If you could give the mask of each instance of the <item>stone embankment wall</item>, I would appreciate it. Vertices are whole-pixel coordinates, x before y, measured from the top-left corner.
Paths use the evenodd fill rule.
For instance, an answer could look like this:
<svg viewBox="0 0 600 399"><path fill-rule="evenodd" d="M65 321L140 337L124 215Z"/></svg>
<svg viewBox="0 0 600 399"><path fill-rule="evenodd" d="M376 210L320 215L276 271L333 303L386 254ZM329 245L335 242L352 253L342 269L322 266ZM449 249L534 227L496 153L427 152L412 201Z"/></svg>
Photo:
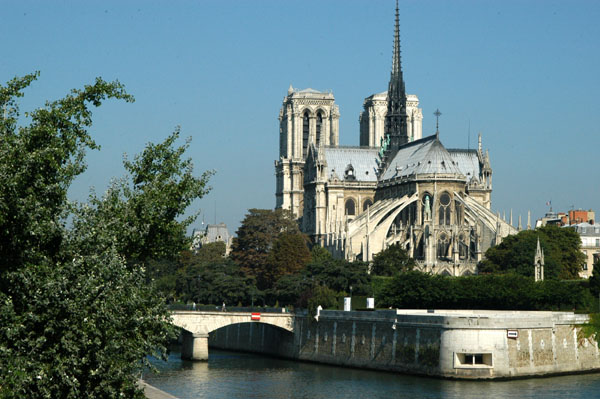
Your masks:
<svg viewBox="0 0 600 399"><path fill-rule="evenodd" d="M439 311L432 313L422 310L384 311L360 312L322 311L318 321L306 315L298 315L295 320L293 333L274 327L258 323L246 323L229 326L209 333L209 346L221 348L271 354L284 357L331 364L443 377L473 379L507 378L600 370L600 361L597 342L578 337L579 326L587 320L586 316L565 312Z"/></svg>

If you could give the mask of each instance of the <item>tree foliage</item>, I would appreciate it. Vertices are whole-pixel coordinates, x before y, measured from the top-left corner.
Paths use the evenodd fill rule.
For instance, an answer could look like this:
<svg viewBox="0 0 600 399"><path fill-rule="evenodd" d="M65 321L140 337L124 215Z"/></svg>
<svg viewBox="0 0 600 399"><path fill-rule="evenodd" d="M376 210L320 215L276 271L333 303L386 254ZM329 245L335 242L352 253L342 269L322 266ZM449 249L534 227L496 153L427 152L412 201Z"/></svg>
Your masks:
<svg viewBox="0 0 600 399"><path fill-rule="evenodd" d="M589 287L591 294L595 297L599 297L600 295L600 258L594 262L593 267L592 274L589 279Z"/></svg>
<svg viewBox="0 0 600 399"><path fill-rule="evenodd" d="M77 248L88 248L92 251L113 246L131 263L145 264L151 259L173 259L185 249L189 248L190 240L186 233L187 228L195 219L197 215L193 215L182 220L178 220L194 199L203 197L208 191L207 183L212 171L206 172L200 177L194 176L191 160L182 158L189 145L189 140L184 146L174 147L175 142L179 135L178 128L163 142L159 144L149 143L141 154L135 157L134 161L124 161L125 168L129 173L128 179L114 180L105 194L99 198L94 192L90 196L88 202L78 207L74 214L73 228L70 235L70 242ZM99 241L99 237L106 237L108 241ZM107 233L98 235L98 231Z"/></svg>
<svg viewBox="0 0 600 399"><path fill-rule="evenodd" d="M486 259L480 263L479 268L480 273L516 273L526 276L533 276L534 272L533 263L537 246L538 237L544 253L545 262L544 273L546 279L576 279L584 261L584 256L580 250L581 246L580 237L574 229L549 225L533 230L522 231L515 235L507 236L499 245L489 248L485 255Z"/></svg>
<svg viewBox="0 0 600 399"><path fill-rule="evenodd" d="M269 253L275 242L283 233L291 233L300 234L299 229L290 212L282 209L271 210L255 209L250 209L241 224L233 241L231 254L231 258L238 263L244 272L250 277L257 279L260 288L266 288L269 283L267 278L268 268L268 264L267 260Z"/></svg>
<svg viewBox="0 0 600 399"><path fill-rule="evenodd" d="M267 287L271 287L275 281L285 275L296 273L302 270L311 259L311 254L307 246L308 240L306 236L300 233L283 233L274 243L268 254L266 261L266 268L262 274L261 279Z"/></svg>
<svg viewBox="0 0 600 399"><path fill-rule="evenodd" d="M578 309L587 310L592 299L584 283L576 281L547 280L536 282L531 278L516 274L507 274L454 277L428 274L415 271L401 273L386 281L376 300L381 306L402 308L475 309L522 310L567 310Z"/></svg>
<svg viewBox="0 0 600 399"><path fill-rule="evenodd" d="M0 118L0 188L0 247L1 271L18 268L30 262L35 262L49 258L55 260L59 257L63 237L65 205L67 201L67 191L75 177L85 170L84 158L86 149L99 149L87 131L92 124L90 104L97 107L106 99L113 98L134 101L119 82L108 83L98 78L94 85L85 86L83 90L74 90L63 99L46 102L45 106L24 114L32 121L28 126L18 126L20 113L17 98L24 96L22 91L37 79L38 73L11 80L6 86L0 87L0 108L4 111Z"/></svg>
<svg viewBox="0 0 600 399"><path fill-rule="evenodd" d="M384 250L375 255L373 259L372 273L379 276L392 276L400 272L409 271L413 269L416 264L414 259L410 258L407 252L403 249L399 243L395 243Z"/></svg>
<svg viewBox="0 0 600 399"><path fill-rule="evenodd" d="M335 259L323 248L316 246L311 250L311 261L298 273L285 275L278 280L269 292L269 296L272 302L276 299L282 304L305 308L309 306L310 300L314 295L323 295L327 296L332 292L339 296L346 296L351 291L357 295L368 295L372 294L371 281L371 276L368 272L368 264L359 261L351 262L340 259Z"/></svg>
<svg viewBox="0 0 600 399"><path fill-rule="evenodd" d="M204 194L207 175L197 178L191 176L191 162L181 160L184 148L172 148L177 133L158 146L150 144L142 154L126 166L133 180L131 184L124 179L115 182L102 198L91 195L89 203L75 206L67 201L67 192L74 179L86 169L84 160L87 149L99 149L87 130L92 124L91 106L98 107L106 99L113 98L134 101L119 82L106 82L101 79L27 114L29 124L20 125L18 101L24 90L38 75L33 74L14 79L0 89L0 167L0 316L0 398L69 398L144 397L136 385L135 371L143 365L148 354L164 355L167 339L174 331L164 302L146 282L143 268L151 259L169 258L185 244L181 234L188 221L174 222L191 200Z"/></svg>
<svg viewBox="0 0 600 399"><path fill-rule="evenodd" d="M253 280L245 275L237 263L228 258L223 258L217 261L208 261L197 263L182 269L177 278L177 290L179 299L186 303L193 302L200 304L206 304L219 305L223 302L234 305L240 303L244 305L250 305L253 300L258 300L260 296L254 284Z"/></svg>
<svg viewBox="0 0 600 399"><path fill-rule="evenodd" d="M238 264L229 258L225 257L226 247L222 241L203 245L200 249L193 251L184 251L181 255L178 263L179 267L176 277L176 300L187 303L193 302L200 304L220 305L224 302L228 304L236 304L240 302L244 305L249 305L255 300L262 299L261 293L257 290L254 280L245 275Z"/></svg>
<svg viewBox="0 0 600 399"><path fill-rule="evenodd" d="M330 258L325 261L314 263L309 263L306 268L307 275L319 285L324 285L340 293L348 293L352 290L355 295L365 295L370 294L371 288L370 283L372 278L368 273L368 264L361 261L357 261L351 262L346 260Z"/></svg>

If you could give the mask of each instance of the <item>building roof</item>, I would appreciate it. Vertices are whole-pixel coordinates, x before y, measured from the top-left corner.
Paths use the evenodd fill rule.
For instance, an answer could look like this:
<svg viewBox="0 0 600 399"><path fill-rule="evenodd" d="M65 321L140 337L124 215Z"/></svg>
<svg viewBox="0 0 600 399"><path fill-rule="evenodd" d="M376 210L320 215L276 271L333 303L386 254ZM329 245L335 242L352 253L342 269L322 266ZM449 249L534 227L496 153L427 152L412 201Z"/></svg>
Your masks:
<svg viewBox="0 0 600 399"><path fill-rule="evenodd" d="M562 227L570 227L575 229L580 235L585 236L600 236L600 223L591 224L586 222L577 224L570 225L566 225Z"/></svg>
<svg viewBox="0 0 600 399"><path fill-rule="evenodd" d="M328 169L327 174L328 178L336 177L341 180L345 180L347 168L351 165L354 172L355 180L358 181L377 182L378 156L378 149L365 147L324 147L324 154Z"/></svg>
<svg viewBox="0 0 600 399"><path fill-rule="evenodd" d="M229 239L229 233L226 224L221 223L219 224L211 224L207 225L206 232L206 236L209 242L223 241L227 242Z"/></svg>
<svg viewBox="0 0 600 399"><path fill-rule="evenodd" d="M456 162L439 140L436 134L401 146L388 166L382 176L380 180L386 180L420 174L448 174L463 175Z"/></svg>
<svg viewBox="0 0 600 399"><path fill-rule="evenodd" d="M220 223L218 224L207 224L206 227L200 230L194 230L193 235L202 239L204 243L210 243L219 241L223 241L227 243L230 239L230 235L225 223Z"/></svg>
<svg viewBox="0 0 600 399"><path fill-rule="evenodd" d="M456 149L448 149L449 153L456 163L456 165L463 175L467 176L467 181L471 180L473 177L478 178L480 174L480 165L478 156L476 150Z"/></svg>

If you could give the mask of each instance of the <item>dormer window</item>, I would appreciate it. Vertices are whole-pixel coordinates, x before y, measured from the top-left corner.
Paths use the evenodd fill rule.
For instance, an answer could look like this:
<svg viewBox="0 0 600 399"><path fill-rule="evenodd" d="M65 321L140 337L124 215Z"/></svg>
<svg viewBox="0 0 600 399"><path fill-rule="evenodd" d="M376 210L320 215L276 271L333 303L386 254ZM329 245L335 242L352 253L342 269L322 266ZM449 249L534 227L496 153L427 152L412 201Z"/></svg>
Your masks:
<svg viewBox="0 0 600 399"><path fill-rule="evenodd" d="M344 176L346 180L354 180L356 179L355 174L354 168L353 168L352 164L348 164L348 165L345 170Z"/></svg>

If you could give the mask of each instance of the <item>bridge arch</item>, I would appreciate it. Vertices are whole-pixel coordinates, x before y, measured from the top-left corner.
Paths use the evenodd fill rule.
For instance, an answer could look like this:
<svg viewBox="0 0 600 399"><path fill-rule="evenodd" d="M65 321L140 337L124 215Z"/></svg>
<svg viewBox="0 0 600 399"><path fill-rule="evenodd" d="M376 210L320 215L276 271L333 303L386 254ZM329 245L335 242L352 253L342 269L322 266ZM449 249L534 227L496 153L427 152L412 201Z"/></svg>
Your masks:
<svg viewBox="0 0 600 399"><path fill-rule="evenodd" d="M208 341L209 333L226 326L237 324L246 323L266 324L280 328L289 332L293 332L294 328L294 315L287 313L263 313L253 319L252 313L246 312L220 312L198 311L175 311L171 313L171 323L183 330L182 357L193 360L208 360Z"/></svg>

